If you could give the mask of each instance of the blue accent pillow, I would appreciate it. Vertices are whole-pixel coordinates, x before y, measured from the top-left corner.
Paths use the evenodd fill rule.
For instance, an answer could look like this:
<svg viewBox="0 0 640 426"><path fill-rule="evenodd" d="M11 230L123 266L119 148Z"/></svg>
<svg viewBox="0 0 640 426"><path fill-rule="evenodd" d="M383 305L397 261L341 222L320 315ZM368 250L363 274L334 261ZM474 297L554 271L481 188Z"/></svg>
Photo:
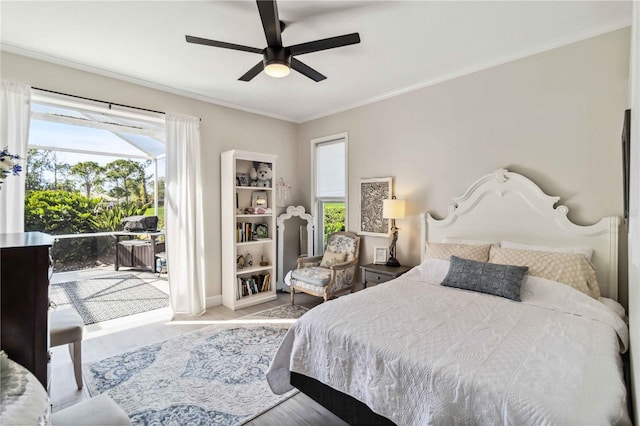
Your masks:
<svg viewBox="0 0 640 426"><path fill-rule="evenodd" d="M451 287L485 293L510 299L516 301L521 301L520 296L520 290L522 282L529 269L527 266L519 266L496 264L489 263L459 258L455 256L451 256L450 261L450 266L447 274L441 285Z"/></svg>

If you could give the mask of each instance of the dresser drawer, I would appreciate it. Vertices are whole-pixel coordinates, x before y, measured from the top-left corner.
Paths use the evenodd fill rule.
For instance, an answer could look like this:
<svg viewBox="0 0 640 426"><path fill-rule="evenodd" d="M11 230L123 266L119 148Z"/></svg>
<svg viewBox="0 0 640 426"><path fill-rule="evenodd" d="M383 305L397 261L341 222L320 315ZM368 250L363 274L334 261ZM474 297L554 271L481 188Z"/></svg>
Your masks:
<svg viewBox="0 0 640 426"><path fill-rule="evenodd" d="M393 279L393 276L391 275L384 274L378 271L371 271L367 270L365 273L365 282L369 285L373 285L385 282Z"/></svg>

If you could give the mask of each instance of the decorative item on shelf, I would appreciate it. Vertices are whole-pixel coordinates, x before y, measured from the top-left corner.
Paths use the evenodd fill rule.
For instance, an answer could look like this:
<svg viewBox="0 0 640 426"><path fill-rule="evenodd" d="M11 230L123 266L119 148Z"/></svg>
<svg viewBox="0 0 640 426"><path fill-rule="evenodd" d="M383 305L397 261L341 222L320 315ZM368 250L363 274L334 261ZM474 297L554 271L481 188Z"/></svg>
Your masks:
<svg viewBox="0 0 640 426"><path fill-rule="evenodd" d="M239 255L238 257L237 255L236 265L239 270L244 268L245 266L245 259L243 255Z"/></svg>
<svg viewBox="0 0 640 426"><path fill-rule="evenodd" d="M385 264L387 263L388 255L388 249L387 247L379 246L375 246L374 249L374 256L373 263L376 264Z"/></svg>
<svg viewBox="0 0 640 426"><path fill-rule="evenodd" d="M268 204L267 191L253 191L252 193L252 197L251 206L255 209L261 208L264 209L268 208Z"/></svg>
<svg viewBox="0 0 640 426"><path fill-rule="evenodd" d="M272 178L273 176L271 166L270 164L262 162L254 162L254 166L256 170L257 181L255 186L259 187L263 187L270 188L272 185Z"/></svg>
<svg viewBox="0 0 640 426"><path fill-rule="evenodd" d="M6 177L11 175L18 176L22 170L22 166L16 160L22 160L20 156L9 153L7 146L0 153L0 189L3 182Z"/></svg>
<svg viewBox="0 0 640 426"><path fill-rule="evenodd" d="M245 265L249 267L252 267L253 265L253 259L251 253L248 253L244 256L245 260Z"/></svg>
<svg viewBox="0 0 640 426"><path fill-rule="evenodd" d="M264 257L265 256L261 255L260 266L268 266L268 262L264 261Z"/></svg>
<svg viewBox="0 0 640 426"><path fill-rule="evenodd" d="M276 206L283 207L288 206L290 202L291 196L290 194L291 190L291 185L285 183L284 178L279 178L277 185L276 202Z"/></svg>
<svg viewBox="0 0 640 426"><path fill-rule="evenodd" d="M383 211L382 216L387 219L391 219L391 227L389 251L389 258L387 262L387 266L400 266L400 264L396 257L396 245L398 237L398 232L399 228L396 227L395 220L405 218L405 201L396 199L394 195L392 198L383 200Z"/></svg>
<svg viewBox="0 0 640 426"><path fill-rule="evenodd" d="M236 173L236 186L249 186L249 175L246 173Z"/></svg>
<svg viewBox="0 0 640 426"><path fill-rule="evenodd" d="M272 214L272 209L270 208L265 208L259 207L255 209L255 214Z"/></svg>
<svg viewBox="0 0 640 426"><path fill-rule="evenodd" d="M268 224L264 223L260 223L262 224L256 224L255 229L255 238L256 240L267 239L269 238L268 229Z"/></svg>
<svg viewBox="0 0 640 426"><path fill-rule="evenodd" d="M257 171L255 167L252 167L250 170L249 174L250 180L250 186L253 187L257 187L258 185L258 176Z"/></svg>

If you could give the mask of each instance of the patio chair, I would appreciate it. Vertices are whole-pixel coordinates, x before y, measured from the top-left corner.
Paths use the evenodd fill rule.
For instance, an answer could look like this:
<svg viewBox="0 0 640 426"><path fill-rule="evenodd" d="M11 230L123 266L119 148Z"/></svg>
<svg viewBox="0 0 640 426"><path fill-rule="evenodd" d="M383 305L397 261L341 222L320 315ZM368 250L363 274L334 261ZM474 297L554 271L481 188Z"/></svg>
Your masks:
<svg viewBox="0 0 640 426"><path fill-rule="evenodd" d="M327 238L327 245L323 256L304 257L297 260L297 269L293 270L291 276L291 304L294 304L295 290L316 296L321 297L326 301L333 297L353 291L358 264L360 243L360 236L354 233L341 231L330 234Z"/></svg>

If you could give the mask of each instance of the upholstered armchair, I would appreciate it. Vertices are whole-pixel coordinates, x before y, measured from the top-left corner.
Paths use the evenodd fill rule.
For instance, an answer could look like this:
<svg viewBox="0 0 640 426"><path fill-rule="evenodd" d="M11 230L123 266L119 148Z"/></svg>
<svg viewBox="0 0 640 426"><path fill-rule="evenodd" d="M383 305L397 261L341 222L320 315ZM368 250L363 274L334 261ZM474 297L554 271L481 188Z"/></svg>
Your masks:
<svg viewBox="0 0 640 426"><path fill-rule="evenodd" d="M360 236L350 232L337 232L328 236L324 255L297 259L297 268L291 274L291 304L294 304L295 291L304 292L319 297L323 297L325 301L337 295L353 291L358 263L360 244Z"/></svg>

